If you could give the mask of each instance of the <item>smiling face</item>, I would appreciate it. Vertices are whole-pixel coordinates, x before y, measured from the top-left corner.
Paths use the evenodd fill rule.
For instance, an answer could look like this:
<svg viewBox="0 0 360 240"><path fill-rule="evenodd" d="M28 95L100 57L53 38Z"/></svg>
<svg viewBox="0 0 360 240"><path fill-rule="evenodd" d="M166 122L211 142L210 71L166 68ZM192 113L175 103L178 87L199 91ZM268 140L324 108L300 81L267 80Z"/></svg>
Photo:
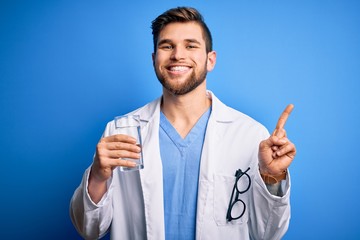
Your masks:
<svg viewBox="0 0 360 240"><path fill-rule="evenodd" d="M212 70L215 65L216 55L213 51L206 53L206 45L200 25L194 22L189 22L183 23L178 22L174 23L171 23L164 27L160 33L157 44L156 51L153 55L153 65L157 76L164 89L175 95L183 95L192 91L201 84L205 83L207 72Z"/></svg>

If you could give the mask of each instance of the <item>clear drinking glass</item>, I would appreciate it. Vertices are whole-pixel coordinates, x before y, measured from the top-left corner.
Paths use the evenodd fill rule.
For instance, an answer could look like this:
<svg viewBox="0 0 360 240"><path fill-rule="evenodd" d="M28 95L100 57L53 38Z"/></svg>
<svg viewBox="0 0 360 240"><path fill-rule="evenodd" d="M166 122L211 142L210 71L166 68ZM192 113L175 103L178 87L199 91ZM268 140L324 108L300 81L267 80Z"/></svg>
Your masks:
<svg viewBox="0 0 360 240"><path fill-rule="evenodd" d="M115 134L122 134L131 136L135 138L136 140L136 144L141 147L140 157L139 159L127 158L123 158L124 160L131 161L136 163L136 167L126 167L120 166L120 170L123 171L130 171L139 170L144 168L143 159L142 145L141 132L140 118L139 115L125 115L123 116L119 116L114 118L115 124Z"/></svg>

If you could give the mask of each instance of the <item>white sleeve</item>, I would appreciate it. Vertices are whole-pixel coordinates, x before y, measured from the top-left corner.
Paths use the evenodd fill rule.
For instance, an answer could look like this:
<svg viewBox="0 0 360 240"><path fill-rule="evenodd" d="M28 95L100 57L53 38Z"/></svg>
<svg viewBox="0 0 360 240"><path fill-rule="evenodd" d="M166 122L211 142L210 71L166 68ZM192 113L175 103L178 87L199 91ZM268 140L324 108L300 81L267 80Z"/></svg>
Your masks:
<svg viewBox="0 0 360 240"><path fill-rule="evenodd" d="M288 173L286 179L280 181L280 182L273 184L265 184L267 189L268 189L269 193L270 193L275 196L282 197L286 191L288 191L289 182L288 179Z"/></svg>
<svg viewBox="0 0 360 240"><path fill-rule="evenodd" d="M86 239L98 239L106 234L112 221L113 214L112 203L112 177L107 181L108 190L101 199L99 203L95 204L91 199L88 192L88 182L91 166L85 172L81 184L75 191L70 203L70 216L73 223L78 232L82 236Z"/></svg>
<svg viewBox="0 0 360 240"><path fill-rule="evenodd" d="M289 171L285 181L282 181L285 186L280 186L283 192L282 196L272 195L269 191L262 179L260 175L257 170L257 174L255 174L254 179L253 196L254 202L252 207L254 208L251 212L250 220L249 225L250 223L251 232L250 230L251 239L269 239L274 240L281 239L286 232L288 228L290 219L290 176Z"/></svg>

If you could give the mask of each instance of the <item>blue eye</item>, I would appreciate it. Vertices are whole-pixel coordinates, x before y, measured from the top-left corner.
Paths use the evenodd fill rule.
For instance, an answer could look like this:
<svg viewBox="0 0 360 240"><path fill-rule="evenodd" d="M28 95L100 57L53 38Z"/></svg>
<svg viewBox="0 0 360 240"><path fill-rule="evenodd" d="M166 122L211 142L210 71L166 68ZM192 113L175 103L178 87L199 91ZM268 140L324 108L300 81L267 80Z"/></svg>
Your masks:
<svg viewBox="0 0 360 240"><path fill-rule="evenodd" d="M166 50L170 50L174 48L170 45L164 45L159 48Z"/></svg>
<svg viewBox="0 0 360 240"><path fill-rule="evenodd" d="M197 48L197 46L195 45L189 45L185 48L192 49Z"/></svg>

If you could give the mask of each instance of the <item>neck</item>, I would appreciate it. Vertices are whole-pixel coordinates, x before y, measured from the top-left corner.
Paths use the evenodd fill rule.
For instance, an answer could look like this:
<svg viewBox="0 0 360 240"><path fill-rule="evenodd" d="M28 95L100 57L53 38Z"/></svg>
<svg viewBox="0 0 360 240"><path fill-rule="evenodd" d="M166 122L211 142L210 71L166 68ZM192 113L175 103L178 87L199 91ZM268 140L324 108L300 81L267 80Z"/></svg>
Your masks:
<svg viewBox="0 0 360 240"><path fill-rule="evenodd" d="M174 95L163 89L163 99L161 109L164 114L178 132L183 138L189 133L192 128L203 114L211 105L211 101L206 92L206 85L202 84L195 89L189 93L180 96Z"/></svg>

